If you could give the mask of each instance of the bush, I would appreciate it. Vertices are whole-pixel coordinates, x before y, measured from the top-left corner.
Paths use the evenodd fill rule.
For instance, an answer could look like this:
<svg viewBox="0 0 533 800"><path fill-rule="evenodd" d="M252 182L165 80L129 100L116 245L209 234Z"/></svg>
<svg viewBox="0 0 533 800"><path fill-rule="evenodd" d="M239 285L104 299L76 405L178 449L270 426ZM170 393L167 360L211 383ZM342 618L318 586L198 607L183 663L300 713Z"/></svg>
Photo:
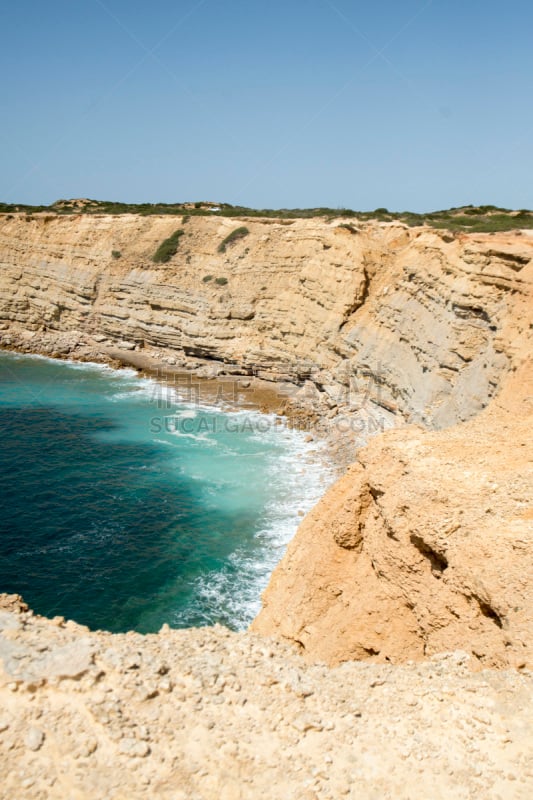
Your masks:
<svg viewBox="0 0 533 800"><path fill-rule="evenodd" d="M249 230L245 227L239 227L231 232L220 244L218 247L218 253L225 253L228 246L245 237L249 234Z"/></svg>
<svg viewBox="0 0 533 800"><path fill-rule="evenodd" d="M112 250L112 258L116 260L120 259L122 256L122 255L121 251L116 250Z"/></svg>
<svg viewBox="0 0 533 800"><path fill-rule="evenodd" d="M229 280L225 277L218 277L215 279L215 283L220 286L222 286L227 285L228 281Z"/></svg>
<svg viewBox="0 0 533 800"><path fill-rule="evenodd" d="M341 223L338 227L348 230L349 232L353 234L357 234L359 232L357 228L352 225L348 223Z"/></svg>
<svg viewBox="0 0 533 800"><path fill-rule="evenodd" d="M157 250L152 259L154 263L166 263L175 255L178 249L180 237L185 233L181 229L176 231L169 237L163 241Z"/></svg>
<svg viewBox="0 0 533 800"><path fill-rule="evenodd" d="M202 280L204 283L208 283L209 282L213 279L213 275L209 274L207 275L205 275Z"/></svg>

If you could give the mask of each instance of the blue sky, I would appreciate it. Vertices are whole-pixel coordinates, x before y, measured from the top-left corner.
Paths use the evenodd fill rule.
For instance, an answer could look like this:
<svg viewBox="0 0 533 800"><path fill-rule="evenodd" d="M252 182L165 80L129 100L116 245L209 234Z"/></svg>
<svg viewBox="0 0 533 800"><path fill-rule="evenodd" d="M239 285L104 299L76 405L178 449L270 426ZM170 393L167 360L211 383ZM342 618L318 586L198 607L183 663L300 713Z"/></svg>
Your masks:
<svg viewBox="0 0 533 800"><path fill-rule="evenodd" d="M264 208L321 206L424 211L471 203L489 203L516 208L533 207L533 3L523 0L384 0L375 3L344 0L225 0L21 0L0 5L0 61L3 79L0 91L0 199L7 202L49 203L61 197L88 197L136 202L215 200Z"/></svg>

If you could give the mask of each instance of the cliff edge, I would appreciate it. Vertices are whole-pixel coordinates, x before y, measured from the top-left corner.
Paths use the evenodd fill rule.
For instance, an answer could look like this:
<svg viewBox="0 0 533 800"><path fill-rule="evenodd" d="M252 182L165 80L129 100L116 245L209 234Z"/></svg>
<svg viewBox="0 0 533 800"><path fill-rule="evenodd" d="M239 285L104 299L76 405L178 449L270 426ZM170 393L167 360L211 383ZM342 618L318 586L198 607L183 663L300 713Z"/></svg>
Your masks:
<svg viewBox="0 0 533 800"><path fill-rule="evenodd" d="M239 373L298 385L305 403L310 398L334 417L338 408L372 403L404 419L438 429L472 417L496 394L503 375L510 369L529 322L519 311L521 299L530 298L533 239L528 233L457 234L396 224L359 224L319 219L296 220L192 218L180 227L176 218L96 215L14 215L0 215L0 344L63 355L79 352L100 356L113 346L188 365L195 357L214 365L231 365ZM175 254L167 263L153 263L158 247L178 228L183 231ZM224 246L225 240L241 227L248 232Z"/></svg>
<svg viewBox="0 0 533 800"><path fill-rule="evenodd" d="M498 796L515 800L529 800L533 787L532 752L533 674L513 671L470 671L466 654L459 652L402 667L354 662L332 669L320 664L307 665L288 645L248 633L234 634L220 627L181 631L164 630L155 635L97 633L58 618L47 620L33 615L18 597L0 596L0 800L92 800L105 797L114 800L191 800L248 800L258 798L303 800L449 798L461 800Z"/></svg>
<svg viewBox="0 0 533 800"><path fill-rule="evenodd" d="M434 433L408 427L387 432L360 451L357 461L307 516L273 575L263 598L263 608L253 624L253 630L296 642L306 657L336 663L343 660L369 658L373 660L397 662L423 657L460 647L481 665L495 667L533 667L533 364L529 360L515 373L497 399L474 420Z"/></svg>

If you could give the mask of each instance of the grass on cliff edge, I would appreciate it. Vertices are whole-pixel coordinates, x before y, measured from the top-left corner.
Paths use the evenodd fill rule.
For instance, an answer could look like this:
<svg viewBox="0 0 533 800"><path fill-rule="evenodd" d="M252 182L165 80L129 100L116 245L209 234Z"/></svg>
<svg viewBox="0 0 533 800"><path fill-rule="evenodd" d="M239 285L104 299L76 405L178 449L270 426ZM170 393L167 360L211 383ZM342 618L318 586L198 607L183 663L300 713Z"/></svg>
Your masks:
<svg viewBox="0 0 533 800"><path fill-rule="evenodd" d="M183 223L188 216L210 216L286 219L325 218L351 218L355 221L401 222L410 226L426 225L439 229L467 232L491 232L521 229L533 229L533 212L526 209L516 211L491 205L475 206L466 206L422 214L407 211L401 212L392 212L385 208L379 208L373 211L358 212L351 209L322 207L305 209L255 209L223 203L219 204L204 202L164 204L132 204L84 199L80 200L61 200L49 206L36 206L0 203L0 214L25 213L30 221L33 214L45 212L61 215L84 214L134 214L143 216L158 215L183 216Z"/></svg>

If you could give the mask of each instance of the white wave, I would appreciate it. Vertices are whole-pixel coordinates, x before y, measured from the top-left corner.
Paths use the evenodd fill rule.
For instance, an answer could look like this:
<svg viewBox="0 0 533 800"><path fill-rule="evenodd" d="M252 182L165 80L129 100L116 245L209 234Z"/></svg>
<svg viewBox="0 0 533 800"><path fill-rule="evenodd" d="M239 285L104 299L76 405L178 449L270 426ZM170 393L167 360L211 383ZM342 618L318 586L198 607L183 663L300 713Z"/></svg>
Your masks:
<svg viewBox="0 0 533 800"><path fill-rule="evenodd" d="M174 430L172 431L168 431L169 434L183 439L184 438L190 439L201 442L208 446L216 446L217 442L209 437L205 434L197 434L190 432L186 432L178 430Z"/></svg>
<svg viewBox="0 0 533 800"><path fill-rule="evenodd" d="M176 416L180 417L182 419L195 419L198 415L196 410L192 410L184 409L186 410L178 411L176 412Z"/></svg>
<svg viewBox="0 0 533 800"><path fill-rule="evenodd" d="M194 604L176 614L172 622L181 626L198 623L199 608L203 625L219 621L240 630L249 624L260 608L260 595L302 519L324 493L335 477L333 467L328 461L327 446L320 441L306 442L307 432L292 429L286 418L249 409L227 409L215 404L185 402L175 387L166 386L151 378L140 378L134 370L116 370L106 365L48 360L80 370L95 368L111 377L112 391L107 397L115 402L134 400L158 400L173 407L170 414L164 406L159 412L161 416L176 416L177 420L201 420L203 414L214 420L222 420L222 426L213 433L184 430L167 431L153 442L185 451L179 440L185 438L198 442L199 448L219 448L197 461L191 446L190 462L182 463L182 451L175 463L170 459L171 468L186 474L187 478L204 483L207 505L215 511L220 507L218 500L230 491L230 499L240 493L245 499L249 489L253 490L253 459L261 459L262 482L269 488L269 495L256 521L255 534L256 547L238 546L220 571L209 571L197 578L193 586ZM233 476L227 466L234 458L242 465ZM230 419L237 429L234 437L223 423ZM69 547L68 541L59 546Z"/></svg>
<svg viewBox="0 0 533 800"><path fill-rule="evenodd" d="M245 629L260 610L262 592L267 586L271 573L284 554L287 545L293 537L303 517L318 501L335 478L333 463L328 462L326 444L305 441L305 432L289 430L288 437L291 446L281 448L275 431L267 435L271 449L264 451L270 461L266 470L272 498L267 504L259 520L255 537L258 546L252 552L238 547L221 570L208 572L196 579L193 588L195 603L176 612L170 623L180 627L200 624L209 625L219 622L237 630Z"/></svg>

